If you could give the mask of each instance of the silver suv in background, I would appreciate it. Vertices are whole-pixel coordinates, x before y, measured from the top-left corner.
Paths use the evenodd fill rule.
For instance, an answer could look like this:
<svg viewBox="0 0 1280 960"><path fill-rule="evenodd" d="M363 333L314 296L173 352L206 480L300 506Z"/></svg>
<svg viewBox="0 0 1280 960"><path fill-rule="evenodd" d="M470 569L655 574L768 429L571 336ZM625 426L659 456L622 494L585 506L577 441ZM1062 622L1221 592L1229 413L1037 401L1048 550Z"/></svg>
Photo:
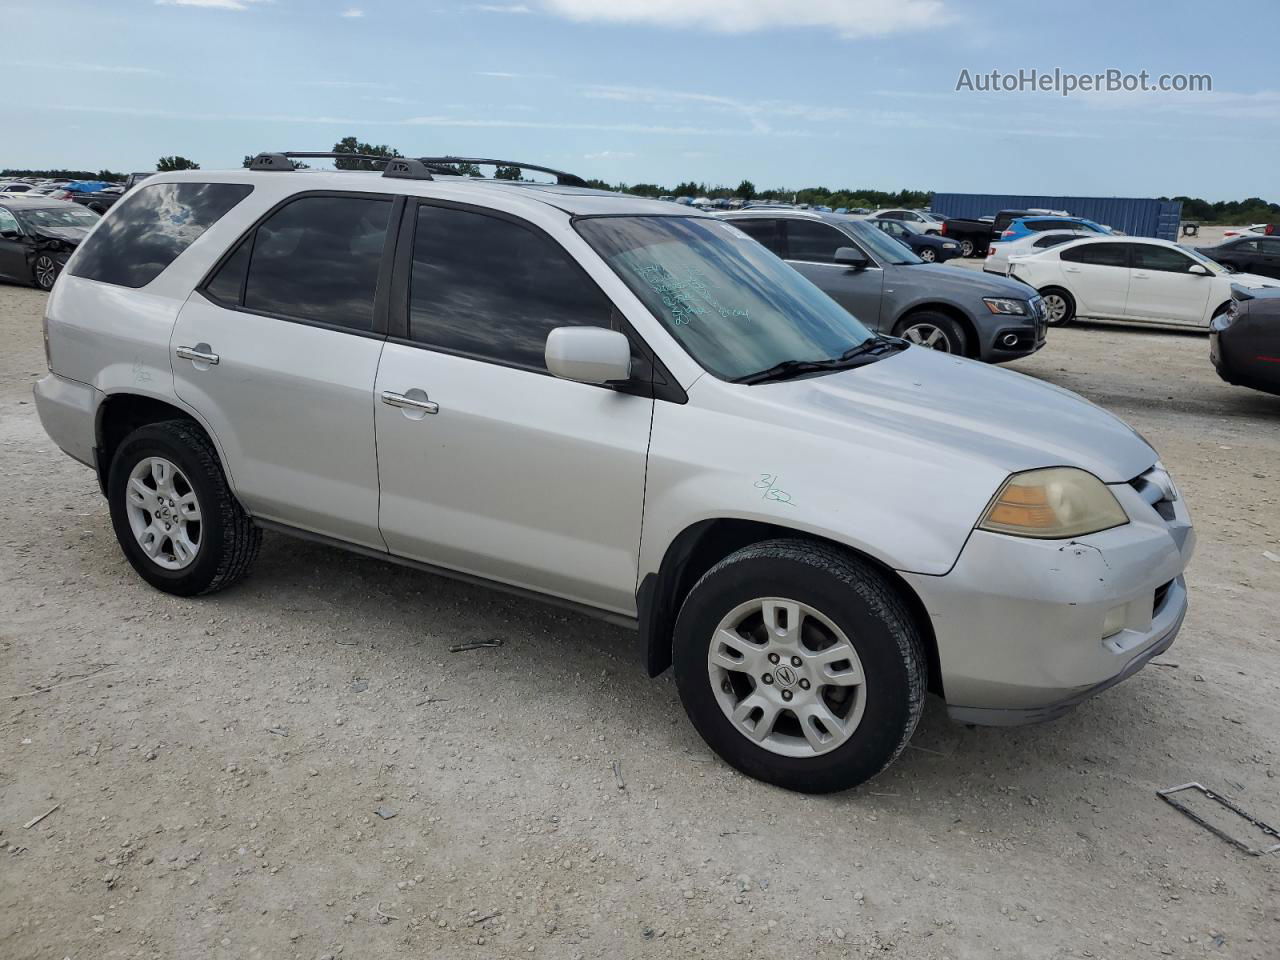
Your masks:
<svg viewBox="0 0 1280 960"><path fill-rule="evenodd" d="M244 576L267 529L549 600L637 629L644 665L654 676L673 664L681 699L695 728L724 759L746 773L799 791L837 791L875 776L905 748L931 689L964 721L1003 724L1049 719L1134 672L1173 642L1188 603L1182 574L1195 542L1185 505L1151 447L1121 421L1067 392L1010 372L879 336L733 224L685 207L590 190L568 173L549 184L451 177L457 158L395 159L379 173L294 170L291 156L262 154L248 171L159 174L129 192L92 231L55 285L45 315L49 372L34 388L42 425L61 448L96 471L124 557L150 585L182 597L214 592Z"/></svg>
<svg viewBox="0 0 1280 960"><path fill-rule="evenodd" d="M940 264L927 264L903 244L864 220L841 215L794 210L749 210L723 214L723 218L774 252L838 302L871 330L887 333L939 351L998 363L1033 354L1045 344L1048 318L1039 294L1025 284Z"/></svg>

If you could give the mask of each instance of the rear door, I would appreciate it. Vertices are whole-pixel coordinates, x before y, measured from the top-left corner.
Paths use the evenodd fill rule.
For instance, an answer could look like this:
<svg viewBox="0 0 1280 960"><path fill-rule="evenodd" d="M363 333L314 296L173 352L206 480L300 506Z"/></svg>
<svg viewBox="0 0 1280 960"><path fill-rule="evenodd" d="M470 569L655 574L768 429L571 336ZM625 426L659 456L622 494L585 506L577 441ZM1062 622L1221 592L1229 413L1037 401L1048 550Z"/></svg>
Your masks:
<svg viewBox="0 0 1280 960"><path fill-rule="evenodd" d="M1130 284L1125 314L1133 319L1154 320L1203 326L1210 293L1214 286L1212 275L1189 272L1197 261L1177 250L1152 243L1131 243Z"/></svg>
<svg viewBox="0 0 1280 960"><path fill-rule="evenodd" d="M15 216L7 209L0 207L0 277L26 282L30 282L31 276L27 261L28 248L24 241L23 232Z"/></svg>
<svg viewBox="0 0 1280 960"><path fill-rule="evenodd" d="M1258 250L1250 271L1266 276L1280 279L1280 237L1263 237L1256 241Z"/></svg>
<svg viewBox="0 0 1280 960"><path fill-rule="evenodd" d="M1124 317L1129 291L1130 280L1128 243L1099 242L1078 245L1062 251L1059 256L1065 285L1076 301L1077 313L1084 316Z"/></svg>
<svg viewBox="0 0 1280 960"><path fill-rule="evenodd" d="M785 219L780 222L784 231L786 258L791 265L844 307L850 313L872 330L880 330L884 271L869 254L847 235L829 224L816 220ZM835 251L842 247L849 247L860 250L871 261L867 269L857 270L834 262Z"/></svg>
<svg viewBox="0 0 1280 960"><path fill-rule="evenodd" d="M586 325L627 330L606 296L558 241L522 220L493 211L434 202L408 206L400 243L390 337L377 373L377 456L381 479L380 527L390 550L397 555L633 616L652 401L651 395L555 378L544 366L546 336L557 326ZM633 373L643 361L633 356Z"/></svg>
<svg viewBox="0 0 1280 960"><path fill-rule="evenodd" d="M378 480L375 447L373 388L385 336L386 298L391 263L384 250L404 200L372 194L316 193L295 196L273 210L231 250L182 309L171 339L176 392L208 422L223 448L238 496L253 515L379 550L386 548L378 531Z"/></svg>

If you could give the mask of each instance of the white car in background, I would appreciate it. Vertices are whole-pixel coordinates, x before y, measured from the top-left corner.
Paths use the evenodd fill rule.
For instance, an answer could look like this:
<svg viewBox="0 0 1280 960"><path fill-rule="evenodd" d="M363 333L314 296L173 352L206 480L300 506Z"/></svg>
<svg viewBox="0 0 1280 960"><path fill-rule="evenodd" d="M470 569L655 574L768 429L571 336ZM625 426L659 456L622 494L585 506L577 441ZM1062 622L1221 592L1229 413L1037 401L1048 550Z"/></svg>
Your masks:
<svg viewBox="0 0 1280 960"><path fill-rule="evenodd" d="M1234 237L1247 236L1251 234L1267 234L1270 225L1266 223L1259 223L1246 227L1236 227L1225 230L1223 235L1224 239Z"/></svg>
<svg viewBox="0 0 1280 960"><path fill-rule="evenodd" d="M1047 249L1085 237L1098 235L1090 231L1058 230L1031 234L1005 241L993 242L989 244L983 271L1004 276L1009 276L1009 262L1011 257L1033 255Z"/></svg>
<svg viewBox="0 0 1280 960"><path fill-rule="evenodd" d="M896 220L914 224L922 228L925 234L941 235L942 219L933 214L927 212L900 208L888 209L887 208L875 211L868 215L866 219L881 219Z"/></svg>
<svg viewBox="0 0 1280 960"><path fill-rule="evenodd" d="M1229 307L1233 283L1249 289L1280 286L1280 281L1252 274L1234 273L1189 248L1159 239L1108 236L1083 238L1033 255L1011 257L1009 276L1035 287L1043 296L1051 325L1063 325L1078 317L1180 325L1207 329L1211 319Z"/></svg>

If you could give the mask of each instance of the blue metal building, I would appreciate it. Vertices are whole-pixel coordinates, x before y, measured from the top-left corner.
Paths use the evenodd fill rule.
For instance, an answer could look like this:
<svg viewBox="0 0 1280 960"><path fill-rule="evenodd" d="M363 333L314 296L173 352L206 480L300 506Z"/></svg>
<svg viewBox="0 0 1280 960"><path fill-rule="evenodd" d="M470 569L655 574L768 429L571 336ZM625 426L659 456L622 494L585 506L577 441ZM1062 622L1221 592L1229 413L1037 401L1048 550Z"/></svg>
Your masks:
<svg viewBox="0 0 1280 960"><path fill-rule="evenodd" d="M1003 209L1022 209L1037 208L1069 211L1071 215L1086 218L1122 231L1128 235L1153 237L1177 241L1181 215L1182 201L1136 198L934 193L930 210L945 217L976 218L993 215Z"/></svg>

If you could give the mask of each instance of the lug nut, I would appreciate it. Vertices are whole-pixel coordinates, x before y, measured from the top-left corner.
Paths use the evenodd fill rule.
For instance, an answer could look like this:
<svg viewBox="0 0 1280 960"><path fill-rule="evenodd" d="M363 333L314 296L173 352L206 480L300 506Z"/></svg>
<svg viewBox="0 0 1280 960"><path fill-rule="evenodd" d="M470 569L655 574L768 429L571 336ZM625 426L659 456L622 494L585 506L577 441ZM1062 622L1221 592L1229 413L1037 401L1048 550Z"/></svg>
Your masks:
<svg viewBox="0 0 1280 960"><path fill-rule="evenodd" d="M791 659L792 666L796 667L800 667L802 664L801 658L798 656L793 656Z"/></svg>
<svg viewBox="0 0 1280 960"><path fill-rule="evenodd" d="M802 679L798 682L801 689L808 690L810 687L810 682L806 679Z"/></svg>
<svg viewBox="0 0 1280 960"><path fill-rule="evenodd" d="M769 661L774 664L779 663L780 659L779 655L776 653L770 653L768 656Z"/></svg>
<svg viewBox="0 0 1280 960"><path fill-rule="evenodd" d="M787 690L782 690L782 697L785 701L789 701L792 699L792 695L791 691Z"/></svg>
<svg viewBox="0 0 1280 960"><path fill-rule="evenodd" d="M765 673L762 677L763 682L766 684L773 684L773 676L769 673Z"/></svg>

